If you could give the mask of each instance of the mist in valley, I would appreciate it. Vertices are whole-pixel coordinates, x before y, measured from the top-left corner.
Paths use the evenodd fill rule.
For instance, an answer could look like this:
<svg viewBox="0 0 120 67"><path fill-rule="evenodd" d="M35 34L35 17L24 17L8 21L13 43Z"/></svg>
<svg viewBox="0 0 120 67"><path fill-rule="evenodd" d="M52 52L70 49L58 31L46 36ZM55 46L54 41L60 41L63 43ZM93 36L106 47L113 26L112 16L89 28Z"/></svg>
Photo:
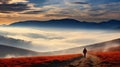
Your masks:
<svg viewBox="0 0 120 67"><path fill-rule="evenodd" d="M30 28L14 27L0 27L0 44L1 44L17 47L23 48L39 52L44 52L55 51L67 49L77 47L84 46L96 43L107 41L119 38L120 35L118 31L112 31L98 30L94 30L78 29L75 30L71 29L58 29L50 28L52 29L48 28L40 28L38 29L34 28Z"/></svg>

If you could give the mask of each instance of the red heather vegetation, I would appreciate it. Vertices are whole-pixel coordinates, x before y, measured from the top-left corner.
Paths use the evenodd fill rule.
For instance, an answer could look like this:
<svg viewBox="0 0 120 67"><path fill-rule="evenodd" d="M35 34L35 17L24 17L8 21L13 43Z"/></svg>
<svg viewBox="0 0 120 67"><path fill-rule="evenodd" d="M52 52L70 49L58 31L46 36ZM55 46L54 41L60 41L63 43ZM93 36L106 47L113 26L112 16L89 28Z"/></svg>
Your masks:
<svg viewBox="0 0 120 67"><path fill-rule="evenodd" d="M18 58L14 58L0 59L0 67L41 67L39 66L44 67L45 67L47 66L43 66L48 64L57 63L55 62L59 63L74 59L83 56L80 54L70 54L72 55L67 55L53 56L47 56L33 57L26 57Z"/></svg>
<svg viewBox="0 0 120 67"><path fill-rule="evenodd" d="M99 64L105 65L102 67L107 67L105 66L110 67L108 66L113 67L120 67L120 51L116 51L112 52L97 52L92 54L95 55L101 59L101 63Z"/></svg>
<svg viewBox="0 0 120 67"><path fill-rule="evenodd" d="M109 51L120 51L120 46L115 46L117 47L112 47L107 50Z"/></svg>

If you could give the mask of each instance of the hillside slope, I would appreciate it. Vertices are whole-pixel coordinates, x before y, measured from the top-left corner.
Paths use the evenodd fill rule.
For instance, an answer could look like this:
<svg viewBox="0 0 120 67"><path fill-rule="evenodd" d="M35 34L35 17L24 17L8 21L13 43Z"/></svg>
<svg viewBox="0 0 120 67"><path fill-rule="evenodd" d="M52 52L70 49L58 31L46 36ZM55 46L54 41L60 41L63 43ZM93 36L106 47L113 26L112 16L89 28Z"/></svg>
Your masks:
<svg viewBox="0 0 120 67"><path fill-rule="evenodd" d="M36 55L40 54L40 53L33 51L20 48L12 47L10 46L0 45L0 57L14 56L29 56Z"/></svg>
<svg viewBox="0 0 120 67"><path fill-rule="evenodd" d="M48 56L34 57L30 57L16 58L0 59L0 67L119 67L120 65L120 52L99 52L97 53L91 53L87 54L87 57L85 58L80 54L65 55L53 56Z"/></svg>
<svg viewBox="0 0 120 67"><path fill-rule="evenodd" d="M16 58L1 59L0 60L0 67L61 67L65 66L69 63L73 61L82 57L82 55L80 54L72 54L70 55L66 55L52 56L48 56L34 57L30 57Z"/></svg>
<svg viewBox="0 0 120 67"><path fill-rule="evenodd" d="M59 51L49 52L49 54L54 54L52 55L59 54L66 54L77 53L81 53L84 47L85 47L90 51L97 51L95 52L100 51L101 52L109 50L116 50L120 50L120 48L117 47L120 47L120 39L116 39L114 40L108 41L100 43L93 44L86 46L79 47L73 48L68 49ZM116 49L114 49L114 48L115 48Z"/></svg>

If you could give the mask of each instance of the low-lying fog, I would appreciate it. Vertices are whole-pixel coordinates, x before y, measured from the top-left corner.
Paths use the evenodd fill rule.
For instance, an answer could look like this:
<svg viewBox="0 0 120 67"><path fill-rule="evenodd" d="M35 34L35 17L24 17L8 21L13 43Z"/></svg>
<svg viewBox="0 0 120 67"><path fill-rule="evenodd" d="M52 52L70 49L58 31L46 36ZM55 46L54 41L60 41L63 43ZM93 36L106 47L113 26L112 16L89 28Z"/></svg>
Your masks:
<svg viewBox="0 0 120 67"><path fill-rule="evenodd" d="M92 30L82 30L76 29L78 30L73 29L69 30L71 29L57 29L43 28L39 29L31 28L9 27L0 27L0 44L2 44L12 46L23 48L36 51L41 52L55 51L60 50L71 48L87 45L88 45L100 42L107 41L114 39L120 38L119 35L120 37L120 32L114 31Z"/></svg>

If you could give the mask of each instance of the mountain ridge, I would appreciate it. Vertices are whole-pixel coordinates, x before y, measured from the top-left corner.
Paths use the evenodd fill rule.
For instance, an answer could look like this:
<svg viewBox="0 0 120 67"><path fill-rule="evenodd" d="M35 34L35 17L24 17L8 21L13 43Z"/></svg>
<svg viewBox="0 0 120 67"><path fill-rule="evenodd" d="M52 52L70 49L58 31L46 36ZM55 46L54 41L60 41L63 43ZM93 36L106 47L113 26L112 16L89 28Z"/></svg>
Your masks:
<svg viewBox="0 0 120 67"><path fill-rule="evenodd" d="M9 26L15 26L30 27L46 27L61 28L74 28L89 29L114 29L112 30L116 29L120 29L120 20L112 20L114 19L107 21L106 21L99 23L91 22L81 21L83 22L73 19L63 19L59 20L55 20L43 21L32 20L28 21L23 21L10 24Z"/></svg>

